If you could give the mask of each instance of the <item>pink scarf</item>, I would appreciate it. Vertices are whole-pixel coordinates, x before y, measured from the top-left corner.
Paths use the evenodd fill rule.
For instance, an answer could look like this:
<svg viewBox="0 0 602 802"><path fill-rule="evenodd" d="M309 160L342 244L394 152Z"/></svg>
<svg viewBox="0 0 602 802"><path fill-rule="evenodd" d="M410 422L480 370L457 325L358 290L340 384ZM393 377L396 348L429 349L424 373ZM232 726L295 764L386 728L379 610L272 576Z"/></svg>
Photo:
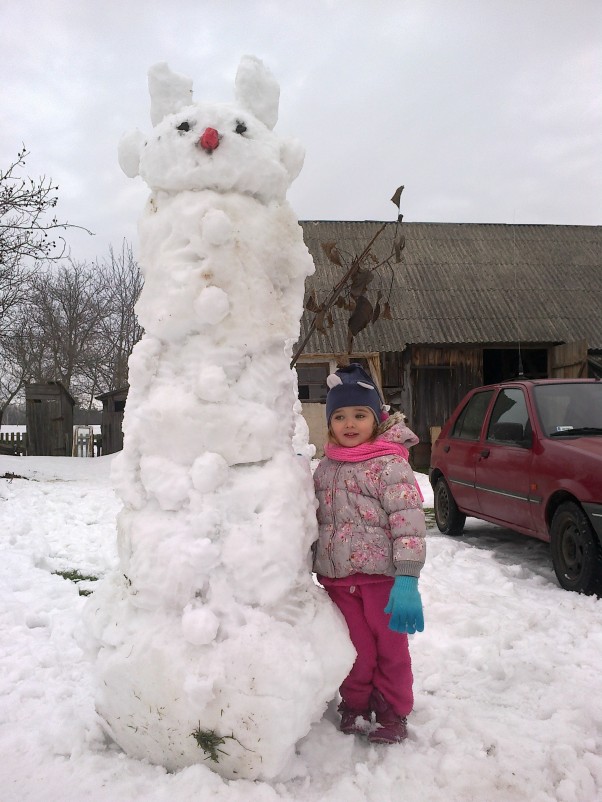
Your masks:
<svg viewBox="0 0 602 802"><path fill-rule="evenodd" d="M331 460L343 462L360 462L366 460L388 455L400 455L407 461L409 454L408 448L398 443L378 438L371 442L366 442L357 446L351 447L344 447L330 443L326 443L324 448L325 454ZM423 493L416 479L415 486L422 501L424 501Z"/></svg>
<svg viewBox="0 0 602 802"><path fill-rule="evenodd" d="M358 462L386 455L399 455L407 460L409 455L408 450L401 444L379 438L371 442L366 442L357 446L351 447L345 447L329 443L325 444L325 453L328 458L336 461L347 462Z"/></svg>

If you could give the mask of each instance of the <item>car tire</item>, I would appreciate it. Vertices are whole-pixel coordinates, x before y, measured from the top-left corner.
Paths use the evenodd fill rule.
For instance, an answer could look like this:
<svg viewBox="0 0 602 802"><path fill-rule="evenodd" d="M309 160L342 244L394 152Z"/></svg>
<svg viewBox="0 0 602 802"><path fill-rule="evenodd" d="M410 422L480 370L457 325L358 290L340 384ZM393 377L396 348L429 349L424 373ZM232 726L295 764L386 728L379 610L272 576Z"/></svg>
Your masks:
<svg viewBox="0 0 602 802"><path fill-rule="evenodd" d="M436 524L441 533L451 536L456 536L461 535L465 524L466 516L460 512L447 483L441 476L435 484L434 495L434 511Z"/></svg>
<svg viewBox="0 0 602 802"><path fill-rule="evenodd" d="M553 518L551 528L551 551L554 570L559 583L564 589L589 595L602 593L602 547L584 511L574 502L565 502L558 507Z"/></svg>

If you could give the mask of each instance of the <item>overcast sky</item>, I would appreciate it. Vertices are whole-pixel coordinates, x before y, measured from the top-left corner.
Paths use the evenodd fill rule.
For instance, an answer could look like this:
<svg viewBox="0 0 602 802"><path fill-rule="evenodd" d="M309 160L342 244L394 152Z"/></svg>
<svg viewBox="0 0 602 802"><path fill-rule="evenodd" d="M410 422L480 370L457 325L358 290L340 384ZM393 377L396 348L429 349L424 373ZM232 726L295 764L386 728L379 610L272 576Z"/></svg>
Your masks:
<svg viewBox="0 0 602 802"><path fill-rule="evenodd" d="M298 137L306 147L305 166L287 196L300 219L393 220L397 211L389 199L398 185L405 184L401 208L407 221L527 223L594 225L602 224L602 1L594 0L212 0L0 0L0 167L5 170L24 142L29 151L26 173L34 178L44 174L59 185L58 217L94 230L94 238L73 232L67 236L75 259L103 258L126 237L136 247L136 224L148 192L141 179L127 179L117 164L116 152L119 136L132 129L150 130L147 69L160 60L194 80L194 99L232 100L234 75L242 53L256 54L269 66L281 85L280 116L276 131Z"/></svg>

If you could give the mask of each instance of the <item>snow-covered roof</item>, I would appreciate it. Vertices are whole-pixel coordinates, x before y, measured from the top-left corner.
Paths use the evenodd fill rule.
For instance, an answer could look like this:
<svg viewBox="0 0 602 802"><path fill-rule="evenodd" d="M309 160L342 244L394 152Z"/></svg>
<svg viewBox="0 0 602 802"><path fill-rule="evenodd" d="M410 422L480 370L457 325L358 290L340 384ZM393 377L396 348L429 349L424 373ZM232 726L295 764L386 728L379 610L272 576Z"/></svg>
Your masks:
<svg viewBox="0 0 602 802"><path fill-rule="evenodd" d="M374 279L367 295L374 303L377 288L386 294L391 281L391 320L380 319L360 332L354 339L355 352L402 351L406 344L557 343L586 339L589 349L602 350L602 226L405 223L401 227L406 244L401 263L392 263L393 271L381 270L382 280ZM360 254L383 223L376 221L301 221L305 241L314 259L317 271L306 283L307 294L316 287L319 299L343 277L344 269L330 262L321 243L334 243L347 259ZM348 311L334 308L334 326L323 335L314 332L304 353L346 353ZM390 252L396 224L389 222L371 250L380 260ZM302 335L306 332L313 315L305 311L302 323Z"/></svg>

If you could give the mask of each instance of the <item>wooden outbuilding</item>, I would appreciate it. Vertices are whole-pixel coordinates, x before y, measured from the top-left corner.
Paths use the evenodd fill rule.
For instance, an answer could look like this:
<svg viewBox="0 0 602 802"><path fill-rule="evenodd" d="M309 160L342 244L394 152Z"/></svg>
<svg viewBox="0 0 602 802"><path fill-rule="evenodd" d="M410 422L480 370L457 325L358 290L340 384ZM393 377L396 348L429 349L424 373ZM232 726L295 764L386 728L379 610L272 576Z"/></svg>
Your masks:
<svg viewBox="0 0 602 802"><path fill-rule="evenodd" d="M320 452L325 435L324 414L327 372L348 359L365 364L382 388L386 401L405 412L421 443L411 450L415 467L428 467L431 439L466 392L474 387L514 377L595 376L602 373L602 226L402 223L406 243L401 262L379 272L367 291L374 300L378 290L390 297L391 319L380 318L357 334L348 354L348 310L334 308L331 327L326 321L325 332L312 334L297 364L299 393L310 428L310 438ZM333 243L348 261L362 252L383 223L302 221L305 242L316 264L316 273L306 281L306 299L313 291L318 301L341 279L344 270L329 259L322 244ZM379 261L390 253L396 223L388 223L372 250ZM307 333L313 314L306 310L302 320L302 338Z"/></svg>
<svg viewBox="0 0 602 802"><path fill-rule="evenodd" d="M72 456L73 409L76 401L59 381L50 381L45 383L27 384L25 389L26 401L27 438L28 442L27 452L29 456Z"/></svg>
<svg viewBox="0 0 602 802"><path fill-rule="evenodd" d="M106 455L118 452L123 449L123 433L122 428L125 406L128 393L128 387L125 387L98 395L94 398L102 402L101 437L101 449L102 455Z"/></svg>

